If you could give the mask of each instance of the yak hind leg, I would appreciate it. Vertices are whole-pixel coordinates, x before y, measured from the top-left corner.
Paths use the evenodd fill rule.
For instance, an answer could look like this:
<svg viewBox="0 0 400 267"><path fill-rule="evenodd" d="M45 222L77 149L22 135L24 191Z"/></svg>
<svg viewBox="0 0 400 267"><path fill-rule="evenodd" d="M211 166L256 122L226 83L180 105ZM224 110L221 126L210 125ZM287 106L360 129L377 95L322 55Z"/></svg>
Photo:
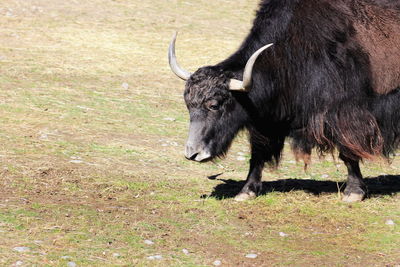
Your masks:
<svg viewBox="0 0 400 267"><path fill-rule="evenodd" d="M365 197L367 192L367 188L363 180L359 165L359 160L354 160L347 157L341 154L339 156L346 166L348 171L348 177L345 190L344 191L344 196L341 201L352 203L350 202L355 202L362 201Z"/></svg>

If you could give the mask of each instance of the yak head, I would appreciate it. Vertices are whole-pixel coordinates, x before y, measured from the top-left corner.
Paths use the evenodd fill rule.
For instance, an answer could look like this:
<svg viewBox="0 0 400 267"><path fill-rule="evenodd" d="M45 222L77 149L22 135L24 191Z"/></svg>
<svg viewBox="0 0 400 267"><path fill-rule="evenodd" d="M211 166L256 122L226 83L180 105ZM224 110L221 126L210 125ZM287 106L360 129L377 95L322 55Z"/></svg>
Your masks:
<svg viewBox="0 0 400 267"><path fill-rule="evenodd" d="M184 97L190 116L189 136L186 144L185 153L186 158L197 161L205 161L224 154L228 149L231 142L243 123L237 115L242 114L241 119L245 113L239 111L242 109L229 89L229 73L224 73L222 70L211 67L205 67L198 70L190 76L186 82Z"/></svg>
<svg viewBox="0 0 400 267"><path fill-rule="evenodd" d="M251 75L253 66L258 55L272 44L266 45L255 52L249 59L243 73L243 81L237 80L233 78L233 73L222 69L217 66L212 66L200 68L193 74L183 69L178 65L175 54L175 50L176 32L170 44L168 56L171 70L180 78L186 81L184 97L190 116L189 134L185 150L185 155L187 159L198 161L205 161L222 156L226 153L232 141L239 130L244 127L247 119L246 112L238 100L238 96L250 90L251 86Z"/></svg>

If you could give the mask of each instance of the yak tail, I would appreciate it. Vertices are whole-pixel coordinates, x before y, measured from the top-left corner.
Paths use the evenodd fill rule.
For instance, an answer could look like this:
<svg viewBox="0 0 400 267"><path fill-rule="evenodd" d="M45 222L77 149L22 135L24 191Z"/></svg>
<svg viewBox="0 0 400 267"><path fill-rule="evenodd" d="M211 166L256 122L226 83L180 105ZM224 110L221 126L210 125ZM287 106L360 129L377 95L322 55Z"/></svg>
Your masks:
<svg viewBox="0 0 400 267"><path fill-rule="evenodd" d="M370 108L378 124L384 141L383 150L383 155L388 157L394 154L396 149L400 148L400 87L388 94L379 96L374 99L370 104Z"/></svg>

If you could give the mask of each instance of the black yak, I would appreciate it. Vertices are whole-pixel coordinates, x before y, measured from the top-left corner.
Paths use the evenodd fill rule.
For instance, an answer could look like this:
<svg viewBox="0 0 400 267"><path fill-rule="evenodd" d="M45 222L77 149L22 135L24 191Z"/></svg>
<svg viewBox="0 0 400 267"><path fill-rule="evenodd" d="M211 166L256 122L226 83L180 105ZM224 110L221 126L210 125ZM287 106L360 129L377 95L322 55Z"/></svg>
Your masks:
<svg viewBox="0 0 400 267"><path fill-rule="evenodd" d="M245 184L235 200L245 200L255 196L260 192L262 171L265 163L278 165L285 140L290 137L295 155L308 157L314 147L322 154L337 150L348 170L348 178L343 201L361 201L366 196L366 189L359 166L361 159L374 159L381 156L389 157L400 144L400 0L262 0L250 32L237 51L217 65L202 67L192 74L178 66L175 56L175 35L170 45L169 58L171 68L176 75L186 81L184 97L190 116L189 136L186 147L186 157L191 160L204 161L223 156L227 152L232 141L240 130L248 129L251 146L250 170Z"/></svg>

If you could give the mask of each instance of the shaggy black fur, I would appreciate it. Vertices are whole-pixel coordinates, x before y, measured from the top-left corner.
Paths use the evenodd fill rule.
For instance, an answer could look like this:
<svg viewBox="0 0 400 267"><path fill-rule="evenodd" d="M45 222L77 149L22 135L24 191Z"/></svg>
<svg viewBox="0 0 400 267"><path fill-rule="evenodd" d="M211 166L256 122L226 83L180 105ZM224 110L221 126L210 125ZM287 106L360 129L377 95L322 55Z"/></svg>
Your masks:
<svg viewBox="0 0 400 267"><path fill-rule="evenodd" d="M386 157L389 157L400 145L400 88L397 89L386 95L378 96L370 101L370 109L373 115L376 119L378 123L384 141L383 152Z"/></svg>
<svg viewBox="0 0 400 267"><path fill-rule="evenodd" d="M206 126L202 133L204 143L211 147L212 156L221 156L225 154L238 131L244 128L249 129L252 155L248 180L241 192L258 192L261 188L261 172L265 162L274 165L278 164L286 137L290 137L295 151L308 155L314 147L321 153L331 152L336 148L340 153L341 157L349 168L349 183L361 189L361 174L358 170L358 161L363 158L372 159L383 154L387 156L399 146L400 124L400 93L398 89L384 95L378 95L379 88L374 88L373 78L374 74L371 65L372 56L365 48L362 34L373 40L385 25L394 21L381 19L378 23L374 18L383 14L371 14L372 10L379 10L400 16L399 1L375 0L264 0L260 4L252 29L238 50L228 58L217 65L201 68L192 75L186 84L185 99L191 115L191 120L207 120ZM268 43L274 43L273 47L267 50L258 58L253 71L253 85L251 91L247 93L228 90L229 78L241 79L244 67L249 57L259 48ZM393 70L393 75L386 73L387 80L400 86L400 80L397 72ZM389 44L396 39L400 32L385 32ZM208 104L211 100L218 103L211 111ZM348 190L347 194L357 191L365 192L365 190ZM390 47L380 47L382 52ZM400 20L396 20L399 27L394 29L400 29Z"/></svg>

